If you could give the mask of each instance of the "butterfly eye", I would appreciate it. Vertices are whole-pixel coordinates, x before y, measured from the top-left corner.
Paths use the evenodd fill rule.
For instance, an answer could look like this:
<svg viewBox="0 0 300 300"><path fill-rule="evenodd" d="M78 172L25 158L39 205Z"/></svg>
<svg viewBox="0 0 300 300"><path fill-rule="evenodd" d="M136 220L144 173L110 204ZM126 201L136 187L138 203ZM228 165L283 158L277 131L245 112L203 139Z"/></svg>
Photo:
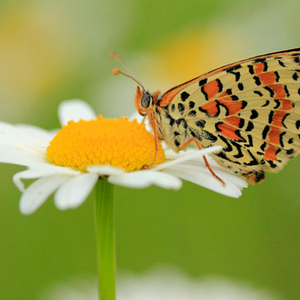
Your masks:
<svg viewBox="0 0 300 300"><path fill-rule="evenodd" d="M141 100L141 106L145 109L146 109L150 106L151 102L151 96L149 92L144 92L142 97Z"/></svg>

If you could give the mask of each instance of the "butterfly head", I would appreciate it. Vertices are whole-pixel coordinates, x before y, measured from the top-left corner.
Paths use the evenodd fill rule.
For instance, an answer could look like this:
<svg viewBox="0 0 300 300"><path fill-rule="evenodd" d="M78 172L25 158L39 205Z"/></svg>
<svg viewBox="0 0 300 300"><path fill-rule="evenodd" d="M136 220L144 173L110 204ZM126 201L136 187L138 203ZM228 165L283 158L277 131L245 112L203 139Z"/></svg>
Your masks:
<svg viewBox="0 0 300 300"><path fill-rule="evenodd" d="M135 105L139 114L143 116L147 115L149 109L152 109L153 103L153 95L147 91L143 90L142 91L138 85L136 92L135 101Z"/></svg>

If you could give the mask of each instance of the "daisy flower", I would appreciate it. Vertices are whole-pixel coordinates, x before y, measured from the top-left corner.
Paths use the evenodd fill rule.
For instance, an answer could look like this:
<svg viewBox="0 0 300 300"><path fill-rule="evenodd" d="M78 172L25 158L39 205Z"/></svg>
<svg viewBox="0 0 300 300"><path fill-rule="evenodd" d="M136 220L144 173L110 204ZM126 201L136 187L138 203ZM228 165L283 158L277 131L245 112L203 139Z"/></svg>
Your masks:
<svg viewBox="0 0 300 300"><path fill-rule="evenodd" d="M95 208L97 249L99 280L99 298L110 300L116 300L116 261L114 217L113 185L120 185L135 188L144 188L153 184L168 189L179 189L182 185L180 178L185 179L229 196L240 197L242 187L246 186L245 182L222 170L218 173L225 183L225 187L204 168L203 155L221 150L220 146L191 151L185 155L181 154L177 155L167 152L167 157L161 145L158 145L156 164L151 170L143 168L153 163L155 148L155 144L153 134L145 129L145 125L124 117L118 119L104 119L101 115L97 117L89 105L80 100L64 101L59 108L59 118L63 129L56 132L49 132L42 129L26 125L12 125L0 122L0 162L22 165L29 168L14 175L13 180L22 193L20 204L21 213L28 214L32 213L44 203L51 194L55 192L54 201L59 209L75 208L82 204L97 183ZM22 179L37 179L26 189Z"/></svg>
<svg viewBox="0 0 300 300"><path fill-rule="evenodd" d="M219 166L212 160L210 162L216 172L225 182L225 186L215 179L206 168L201 156L220 150L219 146L201 150L189 150L185 153L174 154L170 149L164 154L163 148L159 148L158 164L150 170L143 170L143 166L149 164L153 161L154 145L153 135L145 130L145 126L135 121L130 122L126 117L118 120L106 119L96 115L89 105L80 100L69 100L61 103L58 110L59 119L63 129L59 131L47 131L40 128L28 125L13 125L0 122L0 162L25 166L29 169L14 175L13 181L22 193L20 204L20 209L23 214L30 214L37 210L47 199L51 194L55 193L54 198L55 205L60 209L76 208L84 202L101 176L108 176L108 181L113 184L134 188L145 188L153 184L168 189L179 189L182 185L180 178L194 183L231 197L240 197L242 188L248 186L242 179L238 178ZM29 187L25 188L24 179L37 179Z"/></svg>

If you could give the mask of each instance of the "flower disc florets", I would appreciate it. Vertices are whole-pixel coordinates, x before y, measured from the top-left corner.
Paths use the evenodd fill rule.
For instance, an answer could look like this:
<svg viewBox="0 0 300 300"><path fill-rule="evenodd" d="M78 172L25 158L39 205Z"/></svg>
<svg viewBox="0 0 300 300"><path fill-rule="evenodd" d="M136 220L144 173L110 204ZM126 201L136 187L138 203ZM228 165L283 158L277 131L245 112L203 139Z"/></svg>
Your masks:
<svg viewBox="0 0 300 300"><path fill-rule="evenodd" d="M79 122L69 121L57 134L50 143L47 149L47 157L50 162L59 166L71 167L83 171L89 166L94 165L109 165L121 168L128 172L142 169L146 165L152 165L155 154L155 144L153 135L145 129L145 124L139 124L136 120L130 121L125 116L118 119L106 119L99 115L97 119L88 121L80 120ZM157 160L157 164L162 163L166 157L160 144Z"/></svg>

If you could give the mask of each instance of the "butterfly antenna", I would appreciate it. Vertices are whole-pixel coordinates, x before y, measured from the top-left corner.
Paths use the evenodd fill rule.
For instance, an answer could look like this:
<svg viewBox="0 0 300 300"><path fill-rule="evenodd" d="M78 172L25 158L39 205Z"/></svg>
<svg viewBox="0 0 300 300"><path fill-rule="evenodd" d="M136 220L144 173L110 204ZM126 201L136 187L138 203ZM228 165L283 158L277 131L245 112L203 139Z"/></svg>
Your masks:
<svg viewBox="0 0 300 300"><path fill-rule="evenodd" d="M141 83L136 77L132 70L127 66L115 52L110 52L110 55L120 63L131 75L125 73L121 71L117 68L113 69L113 74L116 75L121 74L129 78L130 78L135 81L138 85L142 87L143 91L145 91L145 89L143 85Z"/></svg>

